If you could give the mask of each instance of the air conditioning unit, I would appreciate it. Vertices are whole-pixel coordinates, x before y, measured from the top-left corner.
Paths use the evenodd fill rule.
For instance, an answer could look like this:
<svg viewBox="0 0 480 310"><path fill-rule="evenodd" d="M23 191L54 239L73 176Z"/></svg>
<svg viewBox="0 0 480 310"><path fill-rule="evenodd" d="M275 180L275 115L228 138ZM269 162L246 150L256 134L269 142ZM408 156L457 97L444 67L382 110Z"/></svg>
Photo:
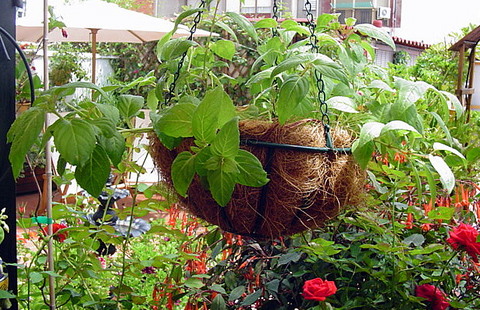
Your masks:
<svg viewBox="0 0 480 310"><path fill-rule="evenodd" d="M380 19L390 19L391 17L391 8L389 7L379 7L377 11L377 18Z"/></svg>

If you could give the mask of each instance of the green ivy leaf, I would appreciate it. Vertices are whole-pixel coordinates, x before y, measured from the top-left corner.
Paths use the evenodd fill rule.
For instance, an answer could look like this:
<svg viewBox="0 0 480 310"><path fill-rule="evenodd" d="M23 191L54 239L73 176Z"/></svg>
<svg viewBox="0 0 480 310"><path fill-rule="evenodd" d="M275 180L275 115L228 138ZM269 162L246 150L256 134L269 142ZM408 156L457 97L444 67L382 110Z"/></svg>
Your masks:
<svg viewBox="0 0 480 310"><path fill-rule="evenodd" d="M233 60L232 59L235 53L235 45L232 41L226 40L219 40L217 41L211 45L211 50L218 56L229 60Z"/></svg>
<svg viewBox="0 0 480 310"><path fill-rule="evenodd" d="M236 178L236 182L243 185L247 186L258 187L265 185L269 180L267 174L258 158L251 153L245 150L240 149L235 159L239 170L239 173Z"/></svg>
<svg viewBox="0 0 480 310"><path fill-rule="evenodd" d="M297 107L308 93L309 89L309 80L304 76L302 77L295 75L288 77L281 87L279 93L276 108L280 124L283 124L290 119L293 115L293 113Z"/></svg>
<svg viewBox="0 0 480 310"><path fill-rule="evenodd" d="M453 189L455 185L455 177L453 173L450 168L441 157L432 155L430 153L429 158L430 162L434 168L440 176L440 180L443 186L448 192L450 194Z"/></svg>
<svg viewBox="0 0 480 310"><path fill-rule="evenodd" d="M237 24L237 26L248 34L249 38L250 36L256 43L258 40L258 36L255 30L255 28L246 17L237 13L233 12L227 12L224 14L231 18L233 22Z"/></svg>
<svg viewBox="0 0 480 310"><path fill-rule="evenodd" d="M359 32L372 38L375 39L382 41L394 50L396 49L395 44L392 38L386 31L371 24L359 24L355 26L354 25L354 29L358 30Z"/></svg>
<svg viewBox="0 0 480 310"><path fill-rule="evenodd" d="M64 159L69 163L73 165L83 165L90 157L95 148L96 142L95 132L94 131L91 124L81 119L74 119L70 120L64 119L59 119L52 125L56 127L53 133L55 146Z"/></svg>
<svg viewBox="0 0 480 310"><path fill-rule="evenodd" d="M98 197L102 191L109 176L110 172L110 162L108 158L107 154L101 145L97 145L91 155L83 165L77 166L75 173L75 177L79 185L94 197Z"/></svg>
<svg viewBox="0 0 480 310"><path fill-rule="evenodd" d="M119 101L117 105L119 111L121 116L127 119L129 119L134 116L136 116L141 108L143 107L144 103L144 99L142 96L126 95L123 95L119 96Z"/></svg>
<svg viewBox="0 0 480 310"><path fill-rule="evenodd" d="M160 131L171 137L190 137L193 135L192 128L192 121L194 113L197 107L193 104L187 103L178 104L169 109L165 114L160 117L154 126Z"/></svg>
<svg viewBox="0 0 480 310"><path fill-rule="evenodd" d="M223 166L225 165L221 165L219 169L207 172L207 178L209 185L210 190L215 201L221 206L227 205L230 200L234 190L236 174L235 173L227 172L230 169Z"/></svg>
<svg viewBox="0 0 480 310"><path fill-rule="evenodd" d="M231 121L227 122L220 130L211 144L211 150L212 154L230 158L234 158L237 154L239 150L240 136L238 125L238 117L234 117Z"/></svg>
<svg viewBox="0 0 480 310"><path fill-rule="evenodd" d="M45 119L45 112L41 109L36 107L32 107L20 115L13 123L7 134L7 141L12 143L9 156L9 159L11 163L14 178L17 178L22 170L26 154L37 140L43 127Z"/></svg>
<svg viewBox="0 0 480 310"><path fill-rule="evenodd" d="M172 164L171 170L171 174L173 183L176 190L181 196L185 197L187 193L189 187L193 179L195 172L195 159L194 155L189 152L185 151L177 155L177 156Z"/></svg>

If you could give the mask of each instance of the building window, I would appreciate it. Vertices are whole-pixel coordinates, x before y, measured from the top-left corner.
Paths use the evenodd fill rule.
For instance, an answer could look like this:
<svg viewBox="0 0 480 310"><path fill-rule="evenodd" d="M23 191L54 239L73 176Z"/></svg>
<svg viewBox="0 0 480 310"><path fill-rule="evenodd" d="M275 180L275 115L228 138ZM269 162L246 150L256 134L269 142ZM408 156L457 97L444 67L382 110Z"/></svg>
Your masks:
<svg viewBox="0 0 480 310"><path fill-rule="evenodd" d="M241 13L251 17L267 17L271 16L272 10L272 0L245 0L241 5L240 11Z"/></svg>

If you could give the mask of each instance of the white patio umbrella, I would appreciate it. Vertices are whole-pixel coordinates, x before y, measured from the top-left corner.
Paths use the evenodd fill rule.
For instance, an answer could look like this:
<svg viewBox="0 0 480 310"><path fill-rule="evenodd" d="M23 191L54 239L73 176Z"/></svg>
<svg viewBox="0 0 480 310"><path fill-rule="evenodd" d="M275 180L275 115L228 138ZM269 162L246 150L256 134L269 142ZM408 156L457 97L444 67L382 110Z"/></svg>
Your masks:
<svg viewBox="0 0 480 310"><path fill-rule="evenodd" d="M174 28L174 23L163 19L122 8L115 4L97 0L90 0L76 3L71 5L63 4L54 6L54 15L67 26L63 30L56 28L47 35L50 42L92 42L92 81L95 82L96 58L96 42L109 42L142 43L158 40ZM26 17L17 19L16 36L17 41L38 42L43 38L43 18L38 10L28 9ZM190 35L188 27L180 24L173 37L185 37ZM194 35L196 37L209 36L211 32L197 29Z"/></svg>

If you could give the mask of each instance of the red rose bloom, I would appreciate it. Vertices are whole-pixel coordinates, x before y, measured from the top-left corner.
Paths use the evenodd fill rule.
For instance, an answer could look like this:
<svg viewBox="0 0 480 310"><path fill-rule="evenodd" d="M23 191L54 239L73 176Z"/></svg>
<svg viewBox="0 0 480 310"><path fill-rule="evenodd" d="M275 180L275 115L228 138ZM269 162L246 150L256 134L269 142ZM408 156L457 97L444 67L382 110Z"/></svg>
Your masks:
<svg viewBox="0 0 480 310"><path fill-rule="evenodd" d="M447 309L450 305L446 298L446 295L441 289L430 284L423 284L415 288L415 296L424 298L431 303L432 310L443 310Z"/></svg>
<svg viewBox="0 0 480 310"><path fill-rule="evenodd" d="M454 249L459 250L465 250L472 258L474 262L479 263L477 255L480 255L480 243L476 241L479 233L475 228L467 224L462 223L448 234L451 236L446 240Z"/></svg>
<svg viewBox="0 0 480 310"><path fill-rule="evenodd" d="M66 231L58 233L59 230L63 229L68 228L68 226L64 224L53 223L52 225L53 231L54 239L60 242L64 242L65 240L68 236L68 232ZM47 235L48 233L48 228L47 226L42 229L44 234Z"/></svg>
<svg viewBox="0 0 480 310"><path fill-rule="evenodd" d="M305 281L303 287L303 291L302 296L306 299L310 300L325 301L326 297L332 295L336 293L337 289L334 281L330 281L324 280L320 278L316 278L314 279Z"/></svg>

